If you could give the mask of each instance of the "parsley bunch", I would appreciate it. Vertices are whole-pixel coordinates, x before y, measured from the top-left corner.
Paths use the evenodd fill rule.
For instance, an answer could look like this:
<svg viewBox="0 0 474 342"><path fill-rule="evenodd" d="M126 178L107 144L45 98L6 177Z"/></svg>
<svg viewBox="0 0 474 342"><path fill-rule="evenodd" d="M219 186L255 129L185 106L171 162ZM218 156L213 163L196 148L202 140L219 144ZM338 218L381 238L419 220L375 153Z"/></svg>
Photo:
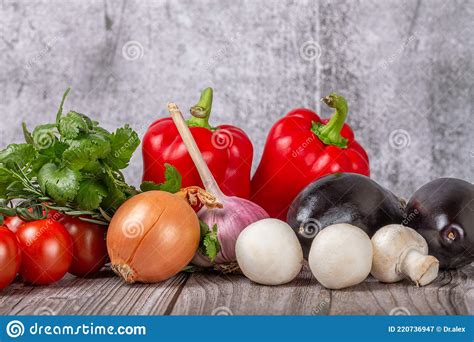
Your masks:
<svg viewBox="0 0 474 342"><path fill-rule="evenodd" d="M107 224L116 209L128 198L138 193L137 189L127 184L121 171L128 166L132 155L141 142L137 134L128 124L111 133L85 115L74 111L63 114L63 105L69 90L68 88L63 97L54 122L37 126L31 133L23 123L25 143L8 145L4 150L0 151L0 213L6 215L18 215L25 219L36 219L40 216L44 217L50 208L72 216L88 216L86 220L98 223ZM145 189L163 187L170 191L178 191L181 185L181 176L172 166L167 165L167 179L166 185L146 184Z"/></svg>

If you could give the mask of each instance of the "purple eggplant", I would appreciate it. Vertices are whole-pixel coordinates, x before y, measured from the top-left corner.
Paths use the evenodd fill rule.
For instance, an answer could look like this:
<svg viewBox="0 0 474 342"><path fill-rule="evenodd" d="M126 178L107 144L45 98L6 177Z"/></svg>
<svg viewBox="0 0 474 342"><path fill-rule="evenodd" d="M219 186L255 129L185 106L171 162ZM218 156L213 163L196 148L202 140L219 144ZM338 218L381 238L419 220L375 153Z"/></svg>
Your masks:
<svg viewBox="0 0 474 342"><path fill-rule="evenodd" d="M427 241L429 248L429 254L434 256L440 261L440 267L445 269L461 267L474 261L474 184L462 180L453 178L440 178L425 184L414 193L407 204L404 224L418 231Z"/></svg>
<svg viewBox="0 0 474 342"><path fill-rule="evenodd" d="M287 221L295 232L302 246L305 258L307 258L312 241L319 231L330 225L338 223L348 223L363 229L371 238L375 231L388 224L402 224L404 212L404 204L399 198L370 178L359 174L351 173L336 173L318 179L304 188L294 200L287 215Z"/></svg>

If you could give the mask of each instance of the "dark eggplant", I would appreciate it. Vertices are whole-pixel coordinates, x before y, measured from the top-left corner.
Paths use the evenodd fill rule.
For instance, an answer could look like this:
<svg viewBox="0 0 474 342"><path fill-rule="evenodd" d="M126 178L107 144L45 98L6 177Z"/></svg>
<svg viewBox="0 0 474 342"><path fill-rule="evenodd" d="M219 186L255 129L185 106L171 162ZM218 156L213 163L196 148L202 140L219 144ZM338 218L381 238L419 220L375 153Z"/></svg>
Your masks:
<svg viewBox="0 0 474 342"><path fill-rule="evenodd" d="M413 194L406 207L406 225L418 231L427 241L429 248L429 254L434 256L439 260L441 268L455 268L463 266L474 261L474 184L462 180L453 178L440 178L425 184Z"/></svg>
<svg viewBox="0 0 474 342"><path fill-rule="evenodd" d="M348 223L363 229L370 237L380 228L389 224L401 224L404 212L404 205L398 197L368 177L359 174L349 173L336 173L321 178L315 181L302 190L292 203L287 216L287 221L296 233L303 248L304 255L307 259L312 241L320 230L330 225L338 223Z"/></svg>

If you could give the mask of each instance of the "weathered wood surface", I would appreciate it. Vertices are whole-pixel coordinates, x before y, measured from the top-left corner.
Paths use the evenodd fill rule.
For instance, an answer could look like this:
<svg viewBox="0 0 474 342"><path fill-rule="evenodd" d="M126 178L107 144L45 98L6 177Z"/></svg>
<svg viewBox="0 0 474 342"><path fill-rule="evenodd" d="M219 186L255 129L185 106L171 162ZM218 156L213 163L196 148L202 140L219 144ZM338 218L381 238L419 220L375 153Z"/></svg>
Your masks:
<svg viewBox="0 0 474 342"><path fill-rule="evenodd" d="M107 269L93 279L80 279L70 276L53 285L41 287L26 286L20 282L16 282L0 294L0 315L9 315L188 315L357 315L361 314L376 315L402 314L421 315L474 315L474 263L462 269L442 272L434 283L420 289L407 282L392 284L382 284L371 278L359 285L345 290L333 291L328 290L319 285L306 267L298 278L289 284L275 287L257 285L240 275L228 275L212 273L183 273L165 282L158 284L139 284L127 285Z"/></svg>

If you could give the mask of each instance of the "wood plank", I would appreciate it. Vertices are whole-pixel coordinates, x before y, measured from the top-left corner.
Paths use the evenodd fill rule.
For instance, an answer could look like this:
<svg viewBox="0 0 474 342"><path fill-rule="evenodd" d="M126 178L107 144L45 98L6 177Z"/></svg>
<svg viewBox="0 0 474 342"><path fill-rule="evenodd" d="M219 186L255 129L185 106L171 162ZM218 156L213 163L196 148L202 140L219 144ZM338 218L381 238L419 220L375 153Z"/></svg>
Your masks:
<svg viewBox="0 0 474 342"><path fill-rule="evenodd" d="M209 315L214 314L255 315L309 314L313 311L318 314L325 314L328 308L327 304L330 300L330 292L319 285L306 267L295 280L289 284L277 286L264 286L256 284L241 275L231 275L208 273L192 273L181 293L171 314L176 315Z"/></svg>
<svg viewBox="0 0 474 342"><path fill-rule="evenodd" d="M45 315L162 315L170 311L176 297L187 278L188 274L180 274L168 280L158 284L126 284L109 270L104 270L94 278L84 279L77 278L69 275L57 283L47 286L34 286L24 285L18 281L0 293L0 315L30 315L34 314Z"/></svg>
<svg viewBox="0 0 474 342"><path fill-rule="evenodd" d="M393 284L383 284L372 278L357 286L348 289L337 291L332 291L331 309L330 313L337 315L355 315L359 314L378 315L400 314L421 315L464 315L473 313L472 301L474 282L472 275L474 269L472 265L459 270L441 272L434 282L424 287L417 287L406 281Z"/></svg>
<svg viewBox="0 0 474 342"><path fill-rule="evenodd" d="M125 284L109 270L104 270L95 278L81 279L69 275L56 284L40 287L24 285L18 281L0 293L0 315L8 315L159 315L224 315L228 314L239 315L354 315L361 314L378 315L382 314L445 315L474 314L474 263L462 269L442 272L435 282L420 289L405 281L395 284L382 284L371 278L359 285L348 289L333 291L327 290L318 284L306 266L301 273L292 283L280 286L264 286L253 283L241 275L230 275L211 273L180 274L167 281L157 284Z"/></svg>
<svg viewBox="0 0 474 342"><path fill-rule="evenodd" d="M257 285L238 275L217 275L208 273L195 273L190 277L182 291L171 314L180 315L206 315L220 313L231 313L237 315L255 314L260 315L327 315L358 315L362 314L375 315L401 314L422 315L435 315L472 314L474 310L473 304L474 298L474 267L472 264L460 270L442 272L435 282L425 287L417 287L406 281L394 284L383 284L370 277L362 284L346 289L335 291L329 291L317 283L307 268L302 271L299 277L289 284L276 287Z"/></svg>

